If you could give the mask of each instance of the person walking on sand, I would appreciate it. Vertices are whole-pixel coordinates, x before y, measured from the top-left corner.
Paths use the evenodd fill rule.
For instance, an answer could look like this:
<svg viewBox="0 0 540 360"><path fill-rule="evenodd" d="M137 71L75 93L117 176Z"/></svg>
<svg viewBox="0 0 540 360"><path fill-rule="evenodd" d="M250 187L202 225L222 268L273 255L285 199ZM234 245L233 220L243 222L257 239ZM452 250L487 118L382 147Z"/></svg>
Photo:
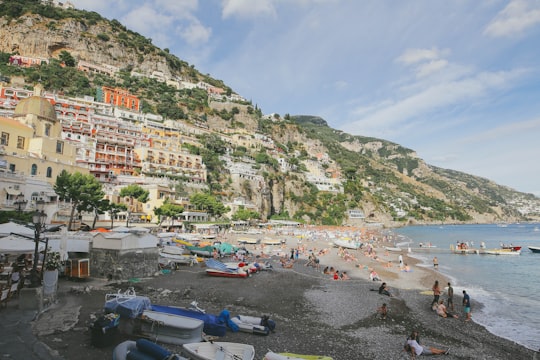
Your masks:
<svg viewBox="0 0 540 360"><path fill-rule="evenodd" d="M401 254L398 256L398 260L400 269L403 268L403 258Z"/></svg>
<svg viewBox="0 0 540 360"><path fill-rule="evenodd" d="M450 282L448 282L447 297L447 306L452 312L454 311L454 307L453 298L454 292L453 287L452 287Z"/></svg>
<svg viewBox="0 0 540 360"><path fill-rule="evenodd" d="M470 296L465 292L467 291L463 290L463 299L462 303L464 308L464 311L466 315L466 317L465 321L470 321L471 319L471 313Z"/></svg>
<svg viewBox="0 0 540 360"><path fill-rule="evenodd" d="M434 269L438 270L438 264L439 266L438 259L437 257L436 257L434 257L433 260Z"/></svg>
<svg viewBox="0 0 540 360"><path fill-rule="evenodd" d="M439 298L441 293L439 284L438 280L436 280L432 288L434 297L433 300L431 304L432 309L436 310L436 306L437 306L439 302Z"/></svg>

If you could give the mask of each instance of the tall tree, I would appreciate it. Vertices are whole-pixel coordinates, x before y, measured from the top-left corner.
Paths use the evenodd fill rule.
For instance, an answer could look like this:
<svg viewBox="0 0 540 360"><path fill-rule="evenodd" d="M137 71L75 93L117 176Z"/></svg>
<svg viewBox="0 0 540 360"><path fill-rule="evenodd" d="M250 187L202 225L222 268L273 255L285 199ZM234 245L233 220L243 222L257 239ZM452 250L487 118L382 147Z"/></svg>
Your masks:
<svg viewBox="0 0 540 360"><path fill-rule="evenodd" d="M93 209L103 198L105 194L102 188L102 184L93 176L89 174L84 175L79 172L71 174L64 170L57 176L54 188L55 193L58 194L59 198L65 201L70 201L72 206L68 226L68 230L72 229L73 218L75 214L75 210L79 210Z"/></svg>
<svg viewBox="0 0 540 360"><path fill-rule="evenodd" d="M149 198L149 192L140 186L136 184L131 184L121 189L120 194L121 197L130 197L129 203L127 206L127 210L128 212L126 220L126 227L129 227L130 216L133 211L135 207L133 203L133 199L140 203L146 203Z"/></svg>
<svg viewBox="0 0 540 360"><path fill-rule="evenodd" d="M172 204L167 201L162 205L158 208L154 208L154 214L158 216L159 220L159 227L167 217L170 221L172 227L174 218L178 217L184 210L184 207L180 205Z"/></svg>

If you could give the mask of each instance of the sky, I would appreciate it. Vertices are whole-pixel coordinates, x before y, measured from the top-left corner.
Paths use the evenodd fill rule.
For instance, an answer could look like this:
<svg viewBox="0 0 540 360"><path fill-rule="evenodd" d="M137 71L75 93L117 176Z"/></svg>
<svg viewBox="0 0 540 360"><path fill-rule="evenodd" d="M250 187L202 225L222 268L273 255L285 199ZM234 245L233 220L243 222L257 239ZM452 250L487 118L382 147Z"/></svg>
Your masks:
<svg viewBox="0 0 540 360"><path fill-rule="evenodd" d="M314 115L324 118L331 127L351 134L386 139L413 150L428 164L484 177L522 192L540 194L540 0L175 0L71 0L76 8L94 11L109 19L115 19L190 64L202 73L223 81L236 92L256 105L266 114Z"/></svg>

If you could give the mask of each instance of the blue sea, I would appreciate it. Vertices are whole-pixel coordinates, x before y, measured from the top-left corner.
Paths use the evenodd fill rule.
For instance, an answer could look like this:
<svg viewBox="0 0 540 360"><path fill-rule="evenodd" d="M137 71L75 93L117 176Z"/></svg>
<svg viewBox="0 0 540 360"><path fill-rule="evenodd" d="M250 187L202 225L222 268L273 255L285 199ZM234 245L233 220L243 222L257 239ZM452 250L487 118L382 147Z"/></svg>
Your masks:
<svg viewBox="0 0 540 360"><path fill-rule="evenodd" d="M479 225L410 226L393 230L397 237L395 241L401 247L410 247L414 250L410 255L423 260L424 266L433 267L432 259L436 255L439 261L439 271L451 278L460 304L463 289L467 290L472 299L482 303L483 307L472 308L473 320L484 326L491 332L497 335L514 341L533 350L540 350L540 254L532 253L526 246L540 246L540 224L528 224ZM487 249L499 248L501 243L523 246L520 256L506 255L482 255L478 254L458 255L450 252L451 245L455 246L457 242L467 242L473 247L478 249L483 241ZM436 247L429 250L414 251L420 244L430 243ZM402 244L411 241L408 245Z"/></svg>

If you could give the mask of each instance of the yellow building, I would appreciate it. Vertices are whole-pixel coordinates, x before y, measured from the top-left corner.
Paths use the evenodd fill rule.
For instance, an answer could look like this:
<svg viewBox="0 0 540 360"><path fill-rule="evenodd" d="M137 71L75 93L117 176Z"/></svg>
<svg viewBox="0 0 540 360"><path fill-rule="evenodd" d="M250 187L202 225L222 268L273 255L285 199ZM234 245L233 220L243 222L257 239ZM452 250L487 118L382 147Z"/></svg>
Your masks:
<svg viewBox="0 0 540 360"><path fill-rule="evenodd" d="M41 97L43 89L39 84L34 91L34 96L21 100L17 105L14 112L13 118L0 117L0 171L13 173L38 180L43 180L53 185L61 171L88 173L87 169L78 166L76 162L76 148L61 138L62 127L56 116L55 108L45 98Z"/></svg>

